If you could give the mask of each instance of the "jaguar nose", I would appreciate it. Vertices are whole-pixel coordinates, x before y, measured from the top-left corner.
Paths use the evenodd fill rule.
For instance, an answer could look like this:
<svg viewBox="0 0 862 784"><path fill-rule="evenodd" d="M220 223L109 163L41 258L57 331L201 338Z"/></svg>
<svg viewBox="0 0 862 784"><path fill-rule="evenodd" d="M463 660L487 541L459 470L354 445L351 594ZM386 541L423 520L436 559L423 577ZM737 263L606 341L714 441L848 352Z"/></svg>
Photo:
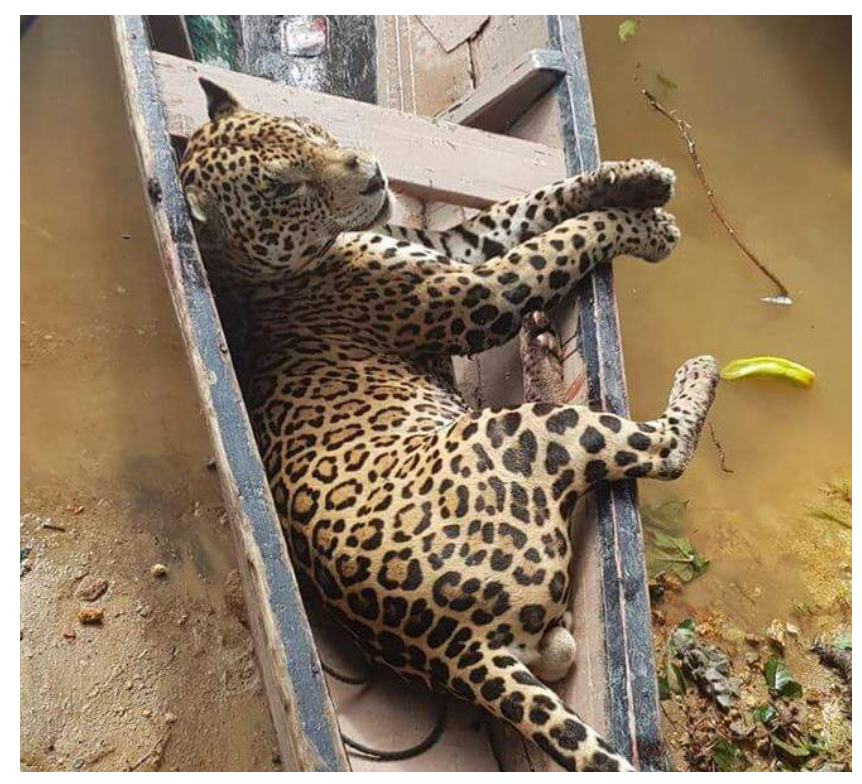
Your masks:
<svg viewBox="0 0 862 784"><path fill-rule="evenodd" d="M361 195L369 195L375 193L380 190L385 186L385 182L382 171L379 164L377 164L373 175L366 187L361 193Z"/></svg>

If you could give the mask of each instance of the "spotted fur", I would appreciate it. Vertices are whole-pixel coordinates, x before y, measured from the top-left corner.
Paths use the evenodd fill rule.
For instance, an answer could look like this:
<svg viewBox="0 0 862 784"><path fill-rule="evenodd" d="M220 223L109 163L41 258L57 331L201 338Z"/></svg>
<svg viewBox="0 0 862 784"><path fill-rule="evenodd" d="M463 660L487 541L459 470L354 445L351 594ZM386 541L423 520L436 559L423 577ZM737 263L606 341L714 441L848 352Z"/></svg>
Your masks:
<svg viewBox="0 0 862 784"><path fill-rule="evenodd" d="M372 655L398 672L477 704L508 722L569 770L624 770L630 766L537 676L560 678L571 663L575 647L565 623L572 543L567 521L578 499L598 482L635 477L671 478L680 475L693 451L717 381L712 358L693 359L679 371L666 412L653 421L638 422L577 406L543 402L473 412L438 369L444 357L478 353L513 339L527 314L554 307L590 269L623 253L658 262L672 250L679 236L672 217L660 208L672 194L673 174L650 160L613 163L493 208L446 233L377 226L388 216L390 196L378 162L364 153L340 148L328 133L309 122L245 111L222 89L205 82L211 121L191 136L180 172L212 280L220 294L239 303L248 402L260 448L295 564L314 584L326 606Z"/></svg>

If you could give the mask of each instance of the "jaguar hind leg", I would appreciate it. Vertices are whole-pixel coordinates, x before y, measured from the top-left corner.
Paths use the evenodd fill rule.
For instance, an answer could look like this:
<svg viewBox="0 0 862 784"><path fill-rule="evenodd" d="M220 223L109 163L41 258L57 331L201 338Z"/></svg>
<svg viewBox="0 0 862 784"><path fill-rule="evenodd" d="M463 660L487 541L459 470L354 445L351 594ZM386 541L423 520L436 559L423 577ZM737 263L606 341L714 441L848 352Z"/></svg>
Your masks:
<svg viewBox="0 0 862 784"><path fill-rule="evenodd" d="M469 681L475 686L474 700L490 712L513 726L526 737L532 740L559 764L570 771L632 771L632 765L625 757L616 752L563 701L552 689L541 682L518 659L500 650L485 650Z"/></svg>
<svg viewBox="0 0 862 784"><path fill-rule="evenodd" d="M525 402L539 402L564 403L565 387L563 375L563 354L558 337L548 316L542 311L536 311L523 319L520 335L520 353L523 371L524 396Z"/></svg>

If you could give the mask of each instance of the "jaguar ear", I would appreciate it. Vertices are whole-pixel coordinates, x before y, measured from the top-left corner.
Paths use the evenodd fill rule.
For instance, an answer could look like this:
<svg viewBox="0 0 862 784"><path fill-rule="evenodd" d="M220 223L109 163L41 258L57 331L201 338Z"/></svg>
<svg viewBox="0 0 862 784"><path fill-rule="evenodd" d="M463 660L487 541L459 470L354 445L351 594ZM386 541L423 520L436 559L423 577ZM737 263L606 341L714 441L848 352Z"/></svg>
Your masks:
<svg viewBox="0 0 862 784"><path fill-rule="evenodd" d="M236 99L226 90L205 78L200 76L199 81L207 97L207 105L209 118L212 121L225 117L240 109L240 106Z"/></svg>
<svg viewBox="0 0 862 784"><path fill-rule="evenodd" d="M207 219L206 208L206 199L203 192L193 184L185 187L184 192L190 213L194 219L200 223L206 223Z"/></svg>

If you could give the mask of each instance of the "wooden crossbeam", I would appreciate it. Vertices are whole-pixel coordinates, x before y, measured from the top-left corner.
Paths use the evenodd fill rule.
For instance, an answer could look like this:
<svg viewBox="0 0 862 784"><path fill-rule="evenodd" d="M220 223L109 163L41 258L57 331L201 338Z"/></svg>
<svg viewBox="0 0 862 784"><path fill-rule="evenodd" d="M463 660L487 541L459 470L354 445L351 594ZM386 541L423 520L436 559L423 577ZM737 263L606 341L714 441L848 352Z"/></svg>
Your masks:
<svg viewBox="0 0 862 784"><path fill-rule="evenodd" d="M566 72L565 60L560 52L548 49L534 49L523 55L519 60L495 73L474 90L444 112L438 117L452 122L497 133L505 131L525 112L530 109L534 102L559 80Z"/></svg>
<svg viewBox="0 0 862 784"><path fill-rule="evenodd" d="M478 207L518 196L563 178L566 170L562 151L536 143L498 135L436 119L423 118L352 100L288 87L255 77L159 53L153 53L171 136L185 138L207 120L205 99L197 78L204 76L231 91L245 108L275 114L306 117L327 128L344 145L373 152L380 159L394 190L421 199Z"/></svg>

